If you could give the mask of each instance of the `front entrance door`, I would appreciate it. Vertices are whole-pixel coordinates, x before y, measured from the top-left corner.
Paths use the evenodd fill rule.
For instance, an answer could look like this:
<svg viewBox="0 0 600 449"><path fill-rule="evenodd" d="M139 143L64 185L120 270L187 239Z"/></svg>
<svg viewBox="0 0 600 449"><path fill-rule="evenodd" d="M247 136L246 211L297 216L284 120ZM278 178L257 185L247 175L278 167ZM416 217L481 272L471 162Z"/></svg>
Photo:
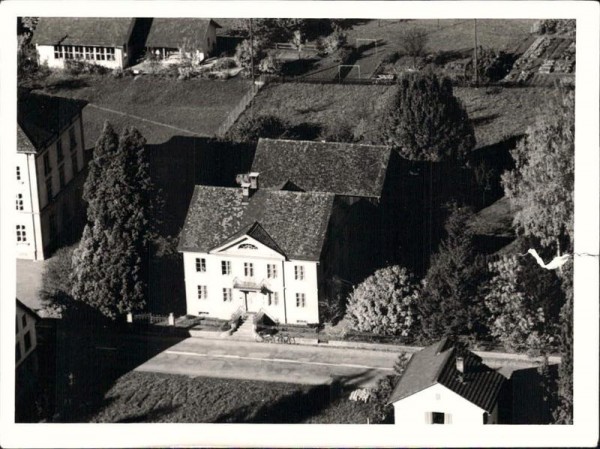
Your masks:
<svg viewBox="0 0 600 449"><path fill-rule="evenodd" d="M245 299L245 307L247 312L257 312L261 309L262 305L262 295L258 292L252 291L248 291L250 292L246 292Z"/></svg>

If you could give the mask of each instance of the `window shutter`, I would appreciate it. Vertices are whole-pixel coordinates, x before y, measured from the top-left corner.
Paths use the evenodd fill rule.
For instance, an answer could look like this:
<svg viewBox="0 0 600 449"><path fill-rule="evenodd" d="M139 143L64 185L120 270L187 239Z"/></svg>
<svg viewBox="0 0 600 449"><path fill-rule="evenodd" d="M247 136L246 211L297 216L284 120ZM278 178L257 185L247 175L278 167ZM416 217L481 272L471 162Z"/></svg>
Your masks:
<svg viewBox="0 0 600 449"><path fill-rule="evenodd" d="M452 424L452 414L446 413L445 416L445 424Z"/></svg>
<svg viewBox="0 0 600 449"><path fill-rule="evenodd" d="M432 412L425 412L425 423L427 424L431 424L432 422Z"/></svg>

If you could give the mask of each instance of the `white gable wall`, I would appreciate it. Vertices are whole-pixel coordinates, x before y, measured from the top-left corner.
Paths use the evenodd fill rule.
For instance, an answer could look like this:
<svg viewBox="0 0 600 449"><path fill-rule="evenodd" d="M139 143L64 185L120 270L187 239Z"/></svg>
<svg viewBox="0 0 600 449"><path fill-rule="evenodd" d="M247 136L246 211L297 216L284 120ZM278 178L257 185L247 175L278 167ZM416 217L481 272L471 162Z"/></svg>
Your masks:
<svg viewBox="0 0 600 449"><path fill-rule="evenodd" d="M191 315L200 315L230 320L232 314L241 307L244 311L257 312L262 309L272 318L282 323L298 324L318 323L318 288L317 261L286 261L282 255L249 237L244 237L236 242L214 250L208 253L183 252L186 290L187 313ZM234 286L235 280L264 284L270 292L277 293L277 304L273 295L265 294L259 291L245 293ZM304 280L295 280L295 266L304 266ZM206 271L198 272L196 268L196 259L205 259ZM246 277L244 267L245 263L253 263L253 277ZM267 264L275 265L277 274L275 278L268 278ZM206 286L207 299L198 299L198 286ZM304 293L305 297L304 306L297 306L296 293ZM230 274L226 275L222 273L222 262L229 262L231 269ZM231 301L224 301L223 288L231 289L232 297ZM253 244L257 249L239 249L239 244Z"/></svg>
<svg viewBox="0 0 600 449"><path fill-rule="evenodd" d="M451 390L440 384L434 385L403 399L393 403L394 411L395 424L399 426L410 426L431 424L431 412L440 412L449 415L450 420L449 424L462 425L483 425L485 411ZM496 413L492 413L493 416L488 419L488 423L492 423L495 419Z"/></svg>

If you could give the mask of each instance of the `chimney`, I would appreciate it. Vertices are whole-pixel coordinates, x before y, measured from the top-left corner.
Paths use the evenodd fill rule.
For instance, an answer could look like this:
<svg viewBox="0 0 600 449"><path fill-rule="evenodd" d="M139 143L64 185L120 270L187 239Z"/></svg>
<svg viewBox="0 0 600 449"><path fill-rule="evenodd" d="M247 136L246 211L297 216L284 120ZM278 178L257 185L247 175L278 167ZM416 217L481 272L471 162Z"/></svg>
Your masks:
<svg viewBox="0 0 600 449"><path fill-rule="evenodd" d="M465 367L464 358L462 357L456 357L456 368L459 372L464 374L465 372Z"/></svg>
<svg viewBox="0 0 600 449"><path fill-rule="evenodd" d="M259 173L257 172L251 172L248 174L250 183L250 188L253 190L258 190L259 186L259 180L258 182Z"/></svg>
<svg viewBox="0 0 600 449"><path fill-rule="evenodd" d="M238 174L236 177L236 182L241 186L242 190L242 199L243 203L247 203L254 192L254 191L258 190L258 172L251 172L253 173Z"/></svg>

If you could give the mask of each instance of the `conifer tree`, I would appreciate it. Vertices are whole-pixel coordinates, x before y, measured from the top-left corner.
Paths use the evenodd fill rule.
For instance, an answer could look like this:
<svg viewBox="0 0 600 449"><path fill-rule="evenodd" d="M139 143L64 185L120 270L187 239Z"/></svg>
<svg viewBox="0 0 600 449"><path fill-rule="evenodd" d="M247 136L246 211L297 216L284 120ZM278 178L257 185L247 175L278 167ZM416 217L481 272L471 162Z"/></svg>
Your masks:
<svg viewBox="0 0 600 449"><path fill-rule="evenodd" d="M416 160L437 162L445 160L459 160L464 158L475 145L474 130L464 106L453 94L451 82L446 78L441 79L433 73L411 75L401 78L387 108L382 111L380 119L380 143L393 146L406 158Z"/></svg>
<svg viewBox="0 0 600 449"><path fill-rule="evenodd" d="M94 151L94 157L89 166L89 173L84 188L84 200L88 203L87 222L80 243L73 256L73 297L99 311L107 317L113 319L130 311L142 309L145 303L147 287L147 274L151 241L155 228L151 216L156 193L150 179L144 147L145 141L137 130L127 128L120 139L110 124L106 123Z"/></svg>
<svg viewBox="0 0 600 449"><path fill-rule="evenodd" d="M430 340L435 340L445 336L470 334L481 332L482 316L482 309L477 298L477 288L486 272L484 263L474 250L472 241L473 237L468 228L468 224L473 213L470 208L453 204L445 225L447 236L440 246L439 250L432 258L431 264L423 281L423 286L418 304L419 320L423 336Z"/></svg>

